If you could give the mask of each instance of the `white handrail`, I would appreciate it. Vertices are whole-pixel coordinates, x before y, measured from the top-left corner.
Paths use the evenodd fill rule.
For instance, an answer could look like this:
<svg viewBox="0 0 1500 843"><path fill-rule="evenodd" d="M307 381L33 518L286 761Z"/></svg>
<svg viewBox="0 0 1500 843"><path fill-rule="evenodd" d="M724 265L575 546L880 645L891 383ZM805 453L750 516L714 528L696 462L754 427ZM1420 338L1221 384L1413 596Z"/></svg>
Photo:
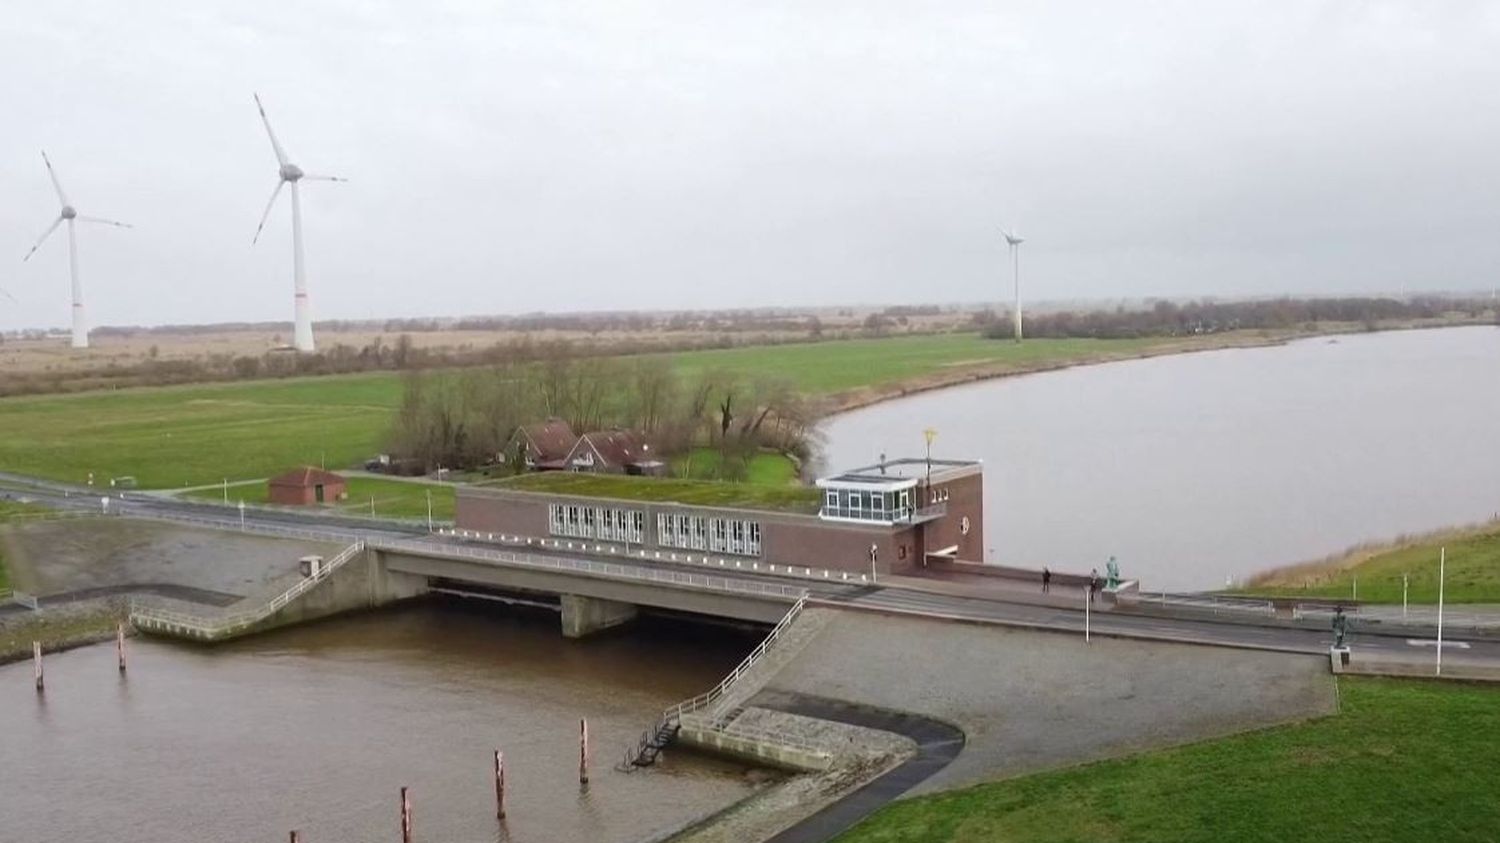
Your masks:
<svg viewBox="0 0 1500 843"><path fill-rule="evenodd" d="M675 720L680 723L682 716L707 706L725 695L731 686L751 669L768 651L771 646L800 614L806 603L807 595L803 594L760 644L737 665L719 684L709 691L691 698L666 709L663 714L663 719L669 722Z"/></svg>
<svg viewBox="0 0 1500 843"><path fill-rule="evenodd" d="M327 578L366 547L362 541L351 545L332 558L314 575L302 578L286 590L257 608L214 617L187 614L141 604L139 598L132 599L129 616L132 624L147 627L163 625L179 627L194 637L213 639L264 620Z"/></svg>

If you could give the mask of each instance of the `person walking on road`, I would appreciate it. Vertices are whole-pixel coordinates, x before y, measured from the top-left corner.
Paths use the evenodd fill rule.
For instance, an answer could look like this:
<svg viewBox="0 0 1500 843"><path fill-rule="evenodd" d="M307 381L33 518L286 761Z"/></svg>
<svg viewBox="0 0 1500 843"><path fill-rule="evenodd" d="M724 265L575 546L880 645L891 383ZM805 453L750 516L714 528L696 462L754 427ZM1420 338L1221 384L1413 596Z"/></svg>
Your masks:
<svg viewBox="0 0 1500 843"><path fill-rule="evenodd" d="M1042 593L1046 594L1050 592L1051 573L1050 568L1044 567L1042 571L1041 579L1042 585Z"/></svg>
<svg viewBox="0 0 1500 843"><path fill-rule="evenodd" d="M1088 584L1088 601L1091 603L1095 602L1096 595L1099 588L1099 576L1097 568L1091 570L1091 574Z"/></svg>

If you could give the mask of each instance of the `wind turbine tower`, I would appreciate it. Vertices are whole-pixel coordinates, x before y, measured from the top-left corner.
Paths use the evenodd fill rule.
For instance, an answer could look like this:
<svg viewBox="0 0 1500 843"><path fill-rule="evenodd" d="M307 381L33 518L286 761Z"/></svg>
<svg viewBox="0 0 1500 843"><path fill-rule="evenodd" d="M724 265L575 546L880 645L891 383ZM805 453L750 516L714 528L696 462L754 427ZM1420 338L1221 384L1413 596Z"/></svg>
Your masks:
<svg viewBox="0 0 1500 843"><path fill-rule="evenodd" d="M289 184L292 218L294 292L294 347L301 352L311 352L315 350L310 306L305 275L299 184L303 179L341 182L347 180L333 176L308 174L290 160L274 133L257 93L254 98L271 143L278 163L278 182L266 206L251 245L257 242L282 187Z"/></svg>
<svg viewBox="0 0 1500 843"><path fill-rule="evenodd" d="M60 213L27 253L23 260L27 261L58 227L66 221L68 243L72 304L72 331L71 346L76 349L85 349L89 347L88 328L83 300L83 294L78 265L75 222L96 223L129 229L127 224L103 218L79 215L67 197L49 160L43 150L42 156L60 203Z"/></svg>
<svg viewBox="0 0 1500 843"><path fill-rule="evenodd" d="M1023 338L1023 326L1021 298L1019 280L1019 260L1020 246L1025 241L1012 230L1001 229L1007 243L1013 266L1014 296L1014 309L1013 313L1014 325L1014 338L1017 343L1021 342Z"/></svg>

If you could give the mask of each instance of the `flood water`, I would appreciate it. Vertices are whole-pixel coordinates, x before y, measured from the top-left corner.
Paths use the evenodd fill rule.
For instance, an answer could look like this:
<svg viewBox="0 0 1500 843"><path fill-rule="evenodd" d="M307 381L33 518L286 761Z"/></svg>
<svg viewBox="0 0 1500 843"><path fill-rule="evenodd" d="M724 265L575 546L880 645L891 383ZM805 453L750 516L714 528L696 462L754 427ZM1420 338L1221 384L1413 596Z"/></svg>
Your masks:
<svg viewBox="0 0 1500 843"><path fill-rule="evenodd" d="M1270 348L1228 350L1107 364L986 382L905 398L835 417L825 425L827 463L838 469L873 463L880 454L922 454L924 427L938 430L933 456L982 459L985 464L985 525L989 562L1086 571L1116 554L1126 576L1140 578L1147 589L1214 588L1269 567L1323 557L1359 543L1489 518L1500 512L1500 328L1478 327L1318 338Z"/></svg>
<svg viewBox="0 0 1500 843"><path fill-rule="evenodd" d="M746 769L673 752L660 767L627 775L613 770L624 750L666 705L710 688L752 647L756 636L661 622L579 643L561 638L555 615L531 617L431 603L317 624L210 649L133 639L127 677L117 675L113 643L51 655L45 660L47 691L40 700L34 692L29 661L0 667L0 706L7 726L0 744L0 839L175 843L284 840L296 828L307 843L399 840L399 787L410 786L417 841L634 841L717 809L751 792ZM509 815L503 829L495 819L492 751L506 753ZM594 756L590 786L578 784L578 717L588 717Z"/></svg>

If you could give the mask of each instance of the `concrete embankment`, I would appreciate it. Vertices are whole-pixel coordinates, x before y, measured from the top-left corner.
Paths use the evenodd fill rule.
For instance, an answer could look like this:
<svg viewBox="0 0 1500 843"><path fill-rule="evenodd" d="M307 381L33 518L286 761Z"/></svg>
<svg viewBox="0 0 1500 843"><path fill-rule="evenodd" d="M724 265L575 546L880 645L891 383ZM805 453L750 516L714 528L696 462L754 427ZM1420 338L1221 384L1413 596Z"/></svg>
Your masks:
<svg viewBox="0 0 1500 843"><path fill-rule="evenodd" d="M41 609L0 613L0 664L32 658L32 642L40 642L46 654L113 639L118 624L124 621L126 614L126 598L117 596L94 598Z"/></svg>
<svg viewBox="0 0 1500 843"><path fill-rule="evenodd" d="M967 735L967 745L954 763L916 788L927 791L1193 741L1331 713L1337 708L1334 682L1323 657L1100 637L1087 644L1079 635L838 611L817 637L765 684L768 691L829 697L885 709L910 712L957 725Z"/></svg>
<svg viewBox="0 0 1500 843"><path fill-rule="evenodd" d="M784 636L791 644L754 667L711 714L729 730L783 738L786 744L817 747L832 756L825 769L783 782L677 840L695 843L724 840L819 841L894 798L1198 740L1334 713L1337 703L1334 681L1324 657L1164 642L1099 637L1088 643L1075 634L896 616L820 606L807 608ZM870 756L844 756L843 740L869 742ZM934 734L896 727L916 723ZM918 765L904 777L895 774L908 763ZM912 757L931 742L931 757ZM856 738L838 729L862 729Z"/></svg>

